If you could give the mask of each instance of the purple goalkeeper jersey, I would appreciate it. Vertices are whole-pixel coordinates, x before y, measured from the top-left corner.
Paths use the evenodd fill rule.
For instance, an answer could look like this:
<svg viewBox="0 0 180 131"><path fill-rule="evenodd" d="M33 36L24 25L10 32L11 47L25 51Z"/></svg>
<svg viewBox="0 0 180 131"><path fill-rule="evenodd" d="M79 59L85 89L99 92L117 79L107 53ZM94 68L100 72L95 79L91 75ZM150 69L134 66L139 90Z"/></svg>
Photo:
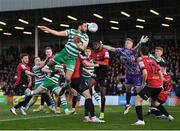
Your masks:
<svg viewBox="0 0 180 131"><path fill-rule="evenodd" d="M141 74L140 71L140 69L137 61L135 55L136 55L136 51L135 51L131 49L121 48L117 48L116 51L116 53L120 54L120 58L123 64L124 64L125 70L126 75L132 75Z"/></svg>

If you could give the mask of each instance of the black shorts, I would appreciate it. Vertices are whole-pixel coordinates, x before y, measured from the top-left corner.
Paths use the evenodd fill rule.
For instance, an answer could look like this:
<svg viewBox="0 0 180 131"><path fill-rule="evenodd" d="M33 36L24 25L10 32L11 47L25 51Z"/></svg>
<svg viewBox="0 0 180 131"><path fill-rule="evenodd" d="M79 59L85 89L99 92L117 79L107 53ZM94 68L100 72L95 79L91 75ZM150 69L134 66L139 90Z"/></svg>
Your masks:
<svg viewBox="0 0 180 131"><path fill-rule="evenodd" d="M153 88L146 86L137 94L143 99L146 100L150 97L151 97L151 99L155 101L156 99L157 101L158 96L161 91L162 88L161 87L159 88Z"/></svg>
<svg viewBox="0 0 180 131"><path fill-rule="evenodd" d="M105 73L103 74L102 72L100 75L99 73L96 77L97 86L99 83L99 86L107 87L107 76L109 76Z"/></svg>
<svg viewBox="0 0 180 131"><path fill-rule="evenodd" d="M15 95L19 96L24 95L27 88L28 88L26 84L18 84L20 85L16 85L16 87L14 89Z"/></svg>
<svg viewBox="0 0 180 131"><path fill-rule="evenodd" d="M71 88L75 89L77 92L81 94L88 89L88 84L89 83L85 82L85 79L84 81L81 77L79 78L72 79L71 84L70 83Z"/></svg>

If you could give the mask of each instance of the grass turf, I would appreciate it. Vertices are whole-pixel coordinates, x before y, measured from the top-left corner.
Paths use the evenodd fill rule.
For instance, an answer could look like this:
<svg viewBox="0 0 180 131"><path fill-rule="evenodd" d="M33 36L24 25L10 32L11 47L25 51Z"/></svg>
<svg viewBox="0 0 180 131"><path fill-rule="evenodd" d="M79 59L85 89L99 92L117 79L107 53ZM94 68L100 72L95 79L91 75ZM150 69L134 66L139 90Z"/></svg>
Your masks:
<svg viewBox="0 0 180 131"><path fill-rule="evenodd" d="M1 104L0 107L0 130L154 130L152 129L161 130L179 130L180 128L180 108L178 107L167 107L167 110L175 117L175 121L171 122L167 120L163 119L158 119L152 116L144 116L146 124L145 126L132 126L131 124L135 122L136 120L136 116L135 112L134 107L132 107L129 114L125 115L123 115L123 113L124 107L120 106L110 106L106 107L105 119L106 123L97 124L93 123L84 123L82 122L84 109L82 108L78 108L77 110L78 114L76 115L66 116L62 114L58 115L41 112L36 113L32 112L32 109L29 111L27 116L22 116L18 110L18 116L12 116L12 115L9 110L10 108L9 106ZM99 114L99 110L100 109L96 108L96 114ZM146 110L147 112L147 107L144 107L144 115Z"/></svg>

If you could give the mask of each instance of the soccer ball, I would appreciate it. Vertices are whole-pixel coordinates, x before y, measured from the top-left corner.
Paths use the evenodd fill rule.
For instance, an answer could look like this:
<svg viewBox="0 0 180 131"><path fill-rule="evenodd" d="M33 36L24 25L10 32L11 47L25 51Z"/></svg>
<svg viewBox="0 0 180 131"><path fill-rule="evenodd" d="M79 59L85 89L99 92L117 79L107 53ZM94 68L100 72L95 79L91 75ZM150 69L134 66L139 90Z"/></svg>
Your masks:
<svg viewBox="0 0 180 131"><path fill-rule="evenodd" d="M98 25L95 23L89 23L88 26L88 31L93 32L93 33L97 31L98 29Z"/></svg>

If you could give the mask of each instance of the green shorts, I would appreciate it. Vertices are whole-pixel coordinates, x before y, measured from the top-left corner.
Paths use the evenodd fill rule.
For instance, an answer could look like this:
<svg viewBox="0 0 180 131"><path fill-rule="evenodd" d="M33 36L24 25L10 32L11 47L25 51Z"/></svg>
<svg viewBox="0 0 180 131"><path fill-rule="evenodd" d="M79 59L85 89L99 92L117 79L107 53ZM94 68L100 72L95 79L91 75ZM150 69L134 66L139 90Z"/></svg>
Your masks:
<svg viewBox="0 0 180 131"><path fill-rule="evenodd" d="M71 71L74 72L75 65L76 63L77 57L71 55L67 52L65 48L57 54L52 60L54 62L58 64L65 64L66 65L66 69Z"/></svg>
<svg viewBox="0 0 180 131"><path fill-rule="evenodd" d="M44 82L40 85L40 87L46 89L47 90L54 91L59 88L60 88L58 83L56 82L55 82L49 78L45 78Z"/></svg>

